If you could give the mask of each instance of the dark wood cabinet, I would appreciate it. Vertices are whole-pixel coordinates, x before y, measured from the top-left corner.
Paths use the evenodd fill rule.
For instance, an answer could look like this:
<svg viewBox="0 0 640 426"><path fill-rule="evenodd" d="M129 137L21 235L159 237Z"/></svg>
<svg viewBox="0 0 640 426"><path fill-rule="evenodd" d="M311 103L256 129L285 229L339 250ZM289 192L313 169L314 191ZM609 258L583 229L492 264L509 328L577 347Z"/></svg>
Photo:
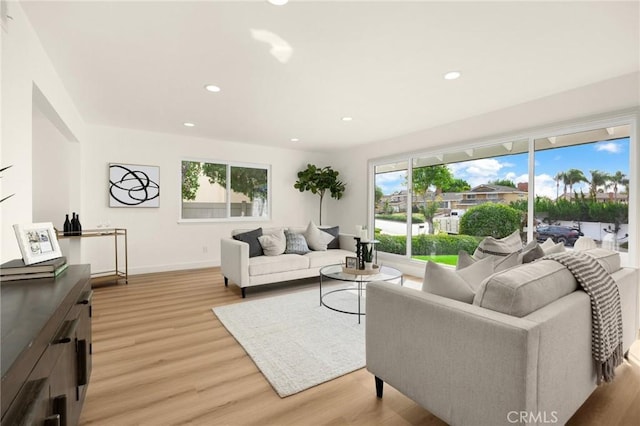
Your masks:
<svg viewBox="0 0 640 426"><path fill-rule="evenodd" d="M90 285L90 265L71 265L63 274L55 279L26 280L2 283L2 343L2 425L25 425L70 426L78 423L91 372L91 335L92 293Z"/></svg>

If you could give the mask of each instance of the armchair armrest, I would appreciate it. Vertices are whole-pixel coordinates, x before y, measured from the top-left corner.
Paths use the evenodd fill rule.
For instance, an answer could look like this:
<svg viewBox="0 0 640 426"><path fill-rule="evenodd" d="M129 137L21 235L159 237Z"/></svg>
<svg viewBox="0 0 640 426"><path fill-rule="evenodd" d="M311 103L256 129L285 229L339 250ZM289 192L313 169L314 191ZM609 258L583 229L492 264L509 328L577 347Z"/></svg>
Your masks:
<svg viewBox="0 0 640 426"><path fill-rule="evenodd" d="M384 282L373 282L367 285L366 310L366 353L367 369L372 373L450 424L488 425L509 424L507 416L510 411L536 411L536 396L537 358L540 333L537 323L420 291Z"/></svg>
<svg viewBox="0 0 640 426"><path fill-rule="evenodd" d="M221 270L226 282L228 278L242 288L249 285L249 246L247 243L230 238L221 238Z"/></svg>

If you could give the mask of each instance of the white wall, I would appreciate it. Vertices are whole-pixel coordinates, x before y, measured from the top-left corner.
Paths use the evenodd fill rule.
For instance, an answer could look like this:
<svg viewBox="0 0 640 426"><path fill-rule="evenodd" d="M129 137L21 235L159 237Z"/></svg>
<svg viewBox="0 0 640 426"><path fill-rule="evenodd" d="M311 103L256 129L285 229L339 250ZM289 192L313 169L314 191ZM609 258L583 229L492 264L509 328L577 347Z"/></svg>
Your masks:
<svg viewBox="0 0 640 426"><path fill-rule="evenodd" d="M260 146L98 126L88 126L87 131L88 138L82 149L83 203L81 217L84 229L94 228L107 219L111 225L128 229L129 273L141 273L220 265L220 238L230 236L231 229L279 226L304 226L317 216L317 197L307 193L301 193L293 187L297 172L305 167L308 162L322 163L325 156L302 151L268 148ZM181 197L181 160L187 158L234 161L271 165L272 212L270 221L199 223L178 223ZM108 164L113 162L160 166L160 208L108 208ZM113 269L112 239L82 239L82 262L91 262L93 271Z"/></svg>
<svg viewBox="0 0 640 426"><path fill-rule="evenodd" d="M447 151L467 145L501 137L505 135L523 133L535 128L561 126L563 122L577 121L586 117L604 115L609 112L637 108L640 104L640 73L634 73L584 87L543 98L534 101L396 138L340 151L332 155L334 167L344 174L349 190L339 202L340 209L329 209L328 220L332 223L338 223L345 229L353 229L356 225L368 223L369 193L373 191L368 175L368 165L371 160L400 156L406 159L406 153ZM638 182L637 164L640 164L640 150L637 145L631 151L632 159L632 182ZM395 264L408 273L420 272L416 266L403 260ZM637 224L630 224L636 242L640 241L640 235ZM640 199L640 185L634 185L633 192L637 200ZM630 263L640 265L640 258ZM398 262L396 258L386 262L390 263Z"/></svg>
<svg viewBox="0 0 640 426"><path fill-rule="evenodd" d="M82 140L84 125L77 110L64 88L30 24L23 13L19 3L7 2L8 13L14 19L8 20L7 31L0 31L2 48L1 77L1 127L0 164L14 166L2 174L2 194L7 195L13 193L17 194L0 205L2 217L0 231L1 249L0 260L4 261L21 256L12 229L12 223L32 223L32 197L34 188L32 158L32 121L34 92L38 90L38 96L44 97L55 111L58 118L57 129L64 128L67 139ZM49 188L51 197L55 188Z"/></svg>

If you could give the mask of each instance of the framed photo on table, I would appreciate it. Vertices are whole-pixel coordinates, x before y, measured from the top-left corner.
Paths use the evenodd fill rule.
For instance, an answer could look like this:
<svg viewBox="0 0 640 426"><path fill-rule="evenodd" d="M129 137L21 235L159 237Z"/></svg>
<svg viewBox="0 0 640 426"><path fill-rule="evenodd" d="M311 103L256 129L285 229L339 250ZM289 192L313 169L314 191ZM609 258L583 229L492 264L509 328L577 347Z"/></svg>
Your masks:
<svg viewBox="0 0 640 426"><path fill-rule="evenodd" d="M17 224L13 225L16 236L25 266L61 257L62 253L58 243L55 230L52 223L35 223L31 224Z"/></svg>
<svg viewBox="0 0 640 426"><path fill-rule="evenodd" d="M353 257L347 256L345 259L345 267L348 269L357 269L358 265L358 261L357 257Z"/></svg>

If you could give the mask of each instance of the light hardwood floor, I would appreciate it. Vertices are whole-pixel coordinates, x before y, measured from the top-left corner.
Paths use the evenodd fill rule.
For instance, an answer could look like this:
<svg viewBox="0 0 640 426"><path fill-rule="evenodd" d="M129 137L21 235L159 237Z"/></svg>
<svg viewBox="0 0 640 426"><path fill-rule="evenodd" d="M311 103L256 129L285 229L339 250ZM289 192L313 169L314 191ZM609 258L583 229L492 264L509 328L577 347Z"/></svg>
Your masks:
<svg viewBox="0 0 640 426"><path fill-rule="evenodd" d="M197 270L130 276L128 285L98 287L94 289L93 310L93 370L81 419L83 425L362 425L440 425L444 423L389 386L385 386L385 397L379 401L375 396L374 378L363 369L281 400L276 394L248 356L212 313L211 307L241 302L239 289L232 285L225 289L219 268ZM615 382L598 388L571 420L571 425L638 425L640 421L640 367L626 363L617 370L618 377ZM316 287L315 280L305 280L292 285L277 285L248 290L248 300Z"/></svg>

